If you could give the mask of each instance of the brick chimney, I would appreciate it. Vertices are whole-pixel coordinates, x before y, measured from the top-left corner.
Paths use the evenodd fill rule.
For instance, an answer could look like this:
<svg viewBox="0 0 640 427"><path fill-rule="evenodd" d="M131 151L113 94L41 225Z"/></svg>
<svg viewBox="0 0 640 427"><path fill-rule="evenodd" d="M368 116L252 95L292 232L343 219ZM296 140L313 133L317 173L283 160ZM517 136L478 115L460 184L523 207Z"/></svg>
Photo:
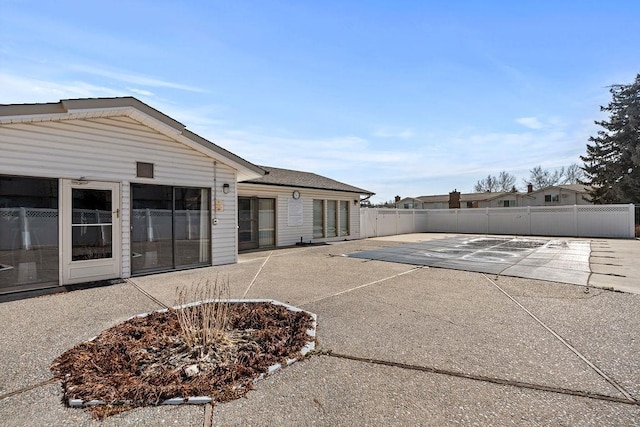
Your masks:
<svg viewBox="0 0 640 427"><path fill-rule="evenodd" d="M530 183L528 183L527 186L527 193L531 193L533 190L533 185Z"/></svg>
<svg viewBox="0 0 640 427"><path fill-rule="evenodd" d="M449 193L449 209L459 209L460 207L460 192L458 192L456 188L454 191Z"/></svg>

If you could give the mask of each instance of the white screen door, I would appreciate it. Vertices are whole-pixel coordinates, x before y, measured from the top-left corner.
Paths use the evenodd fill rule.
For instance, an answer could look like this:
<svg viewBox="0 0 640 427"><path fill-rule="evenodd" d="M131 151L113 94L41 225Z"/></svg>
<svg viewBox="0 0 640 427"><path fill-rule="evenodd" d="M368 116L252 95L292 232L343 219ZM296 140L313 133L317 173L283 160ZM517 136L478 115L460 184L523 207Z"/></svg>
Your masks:
<svg viewBox="0 0 640 427"><path fill-rule="evenodd" d="M102 280L120 277L121 265L119 184L107 182L82 182L63 180L63 207L62 211L61 238L62 257L61 284L69 284Z"/></svg>

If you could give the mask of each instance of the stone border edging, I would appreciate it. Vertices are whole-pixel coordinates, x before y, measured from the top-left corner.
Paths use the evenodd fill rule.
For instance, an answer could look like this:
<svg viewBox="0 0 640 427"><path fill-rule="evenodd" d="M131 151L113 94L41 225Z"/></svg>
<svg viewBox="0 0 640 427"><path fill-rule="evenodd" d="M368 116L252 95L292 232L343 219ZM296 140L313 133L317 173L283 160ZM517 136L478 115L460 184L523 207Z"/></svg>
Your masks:
<svg viewBox="0 0 640 427"><path fill-rule="evenodd" d="M317 315L294 306L271 299L230 299L223 301L231 303L260 303L267 302L273 305L280 305L293 312L304 312L309 314L312 318L312 327L306 331L311 338L300 351L301 356L304 357L310 352L315 349L316 344L315 340L317 323ZM166 399L157 405L173 405L188 404L199 405L212 403L213 399L208 396L194 396L186 398L177 397ZM78 408L81 407L87 407L107 404L107 402L100 400L95 400L85 401L81 399L69 399L68 403L70 407ZM284 367L282 364L278 363L268 367L266 372L262 373L253 380L254 383L278 371ZM200 305L207 303L219 302L221 300L210 299L172 307L172 309L178 309ZM132 316L120 323L123 323L132 319L145 317L155 312L162 313L170 309L160 309L153 312L140 314ZM286 359L286 367L298 361L298 358ZM114 402L110 404L130 404L130 401ZM95 340L97 336L88 339L87 343Z"/></svg>

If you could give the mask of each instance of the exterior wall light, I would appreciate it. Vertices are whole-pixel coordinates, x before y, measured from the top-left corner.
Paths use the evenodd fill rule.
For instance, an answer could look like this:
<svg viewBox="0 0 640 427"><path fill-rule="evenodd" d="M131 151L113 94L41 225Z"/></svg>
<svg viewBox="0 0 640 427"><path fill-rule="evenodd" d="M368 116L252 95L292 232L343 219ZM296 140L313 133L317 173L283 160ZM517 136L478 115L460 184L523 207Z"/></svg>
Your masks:
<svg viewBox="0 0 640 427"><path fill-rule="evenodd" d="M222 189L224 194L228 194L230 190L230 185L228 183L224 183Z"/></svg>

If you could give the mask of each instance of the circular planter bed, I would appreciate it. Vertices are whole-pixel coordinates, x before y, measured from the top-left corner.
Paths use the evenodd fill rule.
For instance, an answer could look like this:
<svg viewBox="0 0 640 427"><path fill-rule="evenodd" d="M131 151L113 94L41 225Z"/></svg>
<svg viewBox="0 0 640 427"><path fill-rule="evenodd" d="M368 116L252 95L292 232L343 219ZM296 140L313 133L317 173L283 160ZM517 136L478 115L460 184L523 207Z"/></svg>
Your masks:
<svg viewBox="0 0 640 427"><path fill-rule="evenodd" d="M223 302L209 300L139 315L106 330L96 337L67 351L55 359L51 368L56 378L61 380L64 393L63 401L71 407L88 407L95 417L100 418L136 407L165 404L196 404L224 402L242 397L252 388L255 381L302 358L315 347L316 315L272 300L230 300ZM226 304L226 327L212 342L204 341L205 346L188 339L178 316L193 313L188 310L214 308L206 304Z"/></svg>

